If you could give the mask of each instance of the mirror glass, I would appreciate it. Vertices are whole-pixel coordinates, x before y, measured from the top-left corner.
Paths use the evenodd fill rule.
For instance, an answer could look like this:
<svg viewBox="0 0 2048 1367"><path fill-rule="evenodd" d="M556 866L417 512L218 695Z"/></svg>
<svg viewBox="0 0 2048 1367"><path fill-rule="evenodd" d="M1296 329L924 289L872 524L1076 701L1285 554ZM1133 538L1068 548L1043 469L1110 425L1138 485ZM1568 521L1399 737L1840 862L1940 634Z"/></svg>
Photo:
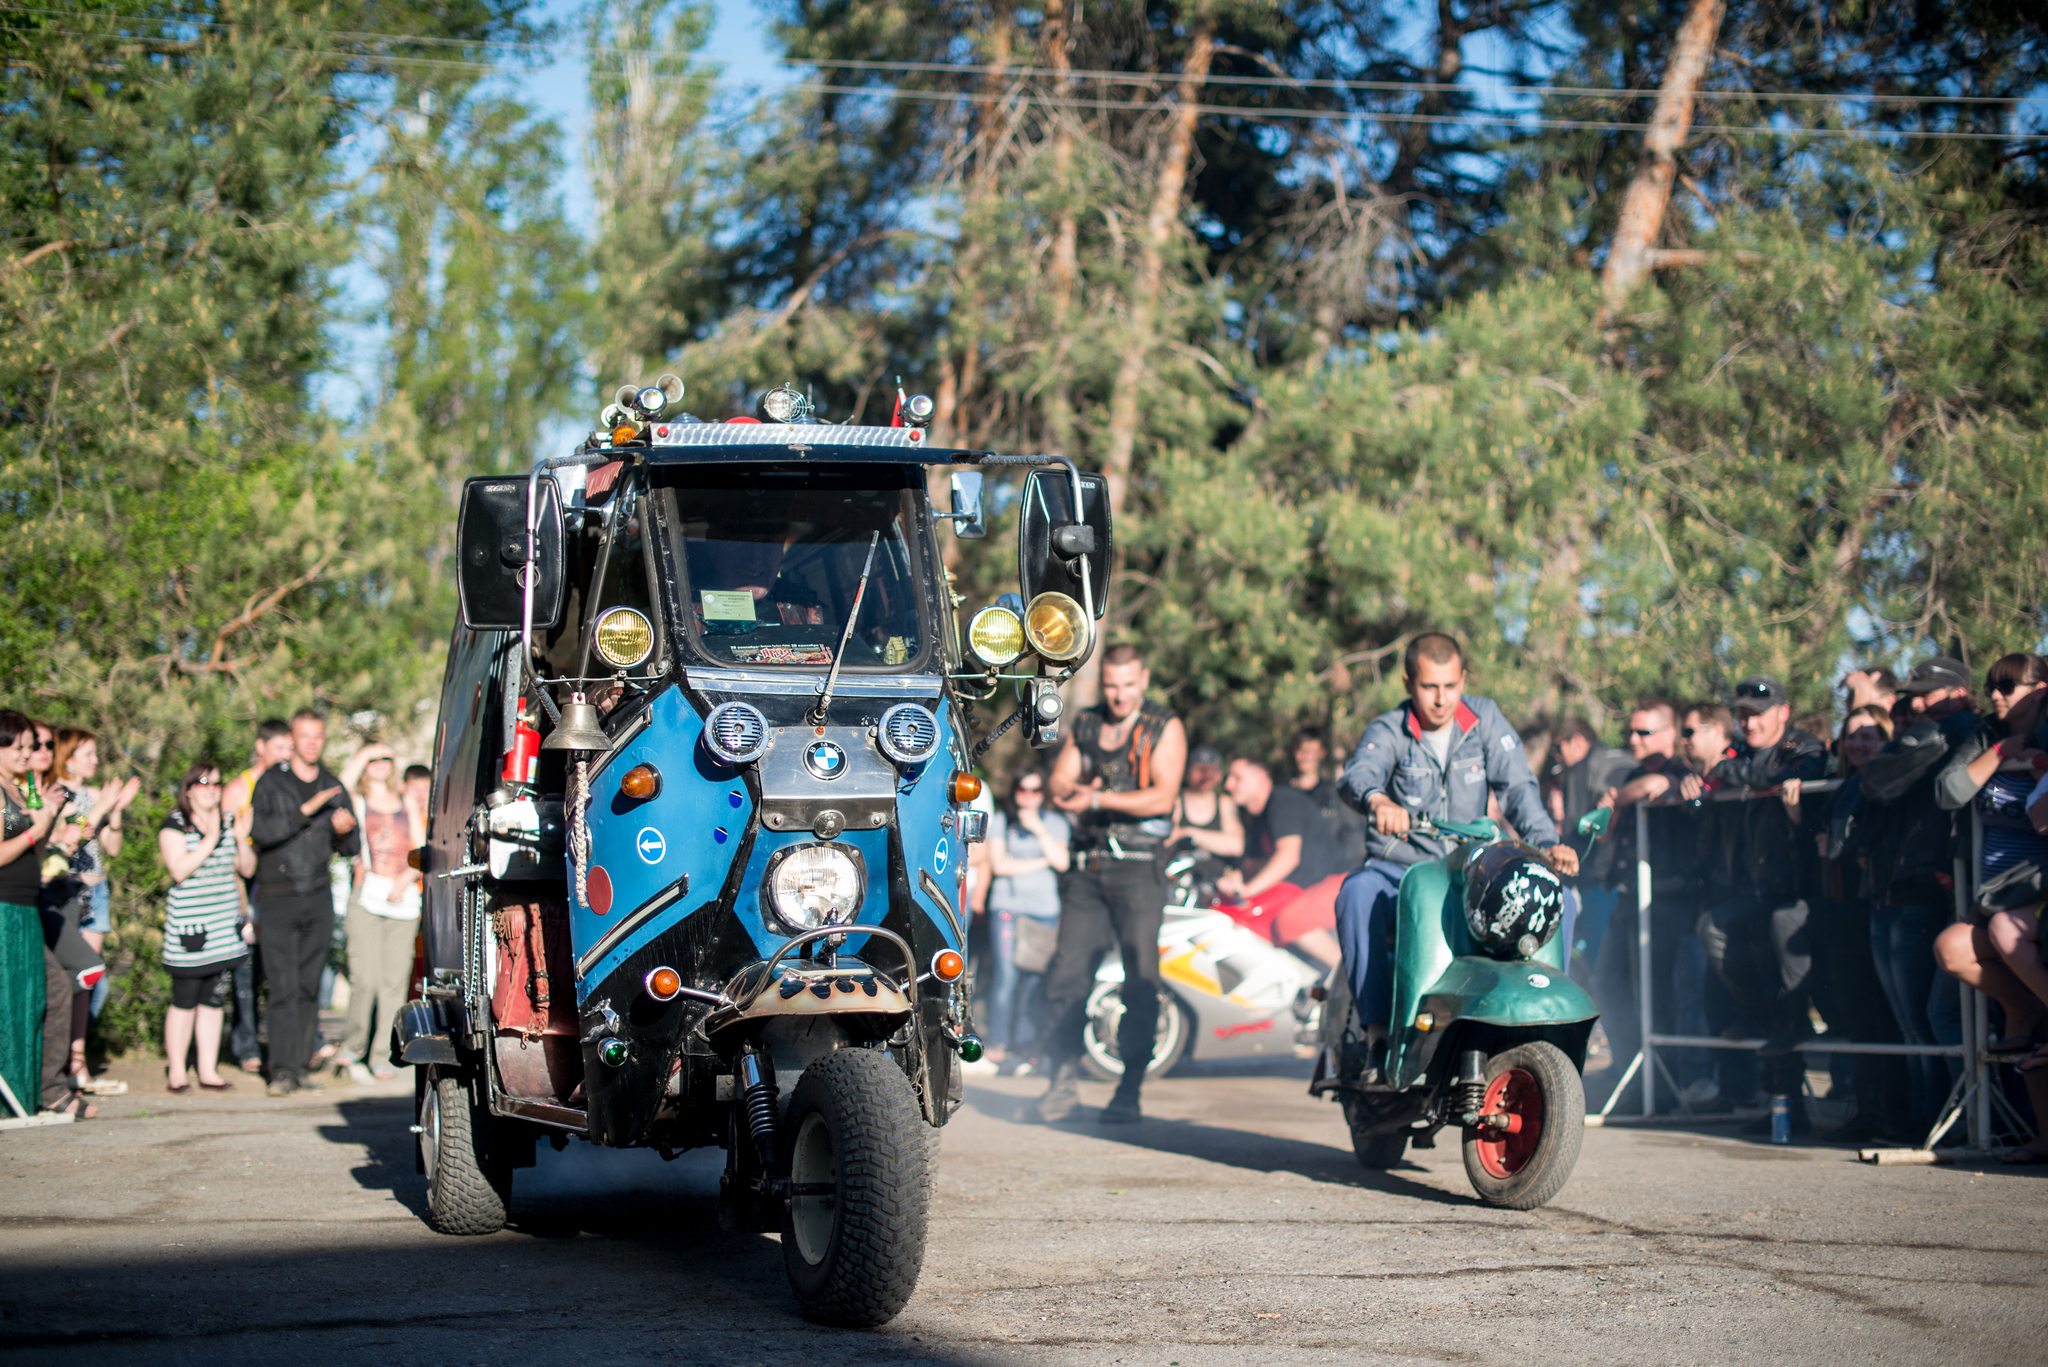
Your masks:
<svg viewBox="0 0 2048 1367"><path fill-rule="evenodd" d="M955 534L964 539L984 539L987 534L983 513L983 498L984 476L980 471L954 472L950 477L950 506Z"/></svg>
<svg viewBox="0 0 2048 1367"><path fill-rule="evenodd" d="M1072 477L1063 465L1030 470L1024 485L1019 530L1019 577L1026 603L1046 591L1058 591L1084 603L1079 565L1087 563L1094 618L1100 619L1105 612L1112 545L1106 481L1100 474L1080 474L1082 500L1078 518L1075 511ZM1094 548L1070 560L1053 550L1056 530L1075 525L1093 529Z"/></svg>
<svg viewBox="0 0 2048 1367"><path fill-rule="evenodd" d="M527 479L514 476L486 476L465 480L458 519L459 575L458 586L462 624L473 630L519 630L524 594L518 558L526 535ZM543 478L538 484L537 569L532 622L536 631L552 629L561 619L564 594L563 518L555 481Z"/></svg>

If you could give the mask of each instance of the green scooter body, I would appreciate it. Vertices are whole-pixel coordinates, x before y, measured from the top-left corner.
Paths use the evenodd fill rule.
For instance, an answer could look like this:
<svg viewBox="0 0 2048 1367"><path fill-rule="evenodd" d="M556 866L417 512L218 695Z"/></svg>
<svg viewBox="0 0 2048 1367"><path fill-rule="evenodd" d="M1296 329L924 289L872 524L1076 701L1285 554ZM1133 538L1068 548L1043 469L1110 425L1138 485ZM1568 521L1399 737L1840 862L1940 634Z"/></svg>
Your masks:
<svg viewBox="0 0 2048 1367"><path fill-rule="evenodd" d="M1591 1022L1599 1014L1587 994L1563 972L1563 934L1554 935L1530 960L1500 960L1478 952L1465 923L1462 906L1463 882L1442 859L1412 865L1403 877L1398 893L1393 995L1388 1068L1393 1085L1404 1091L1423 1082L1438 1045L1460 1021L1532 1031ZM1462 826L1438 825L1446 833L1482 840L1497 838L1491 821ZM1425 1011L1433 1018L1430 1030L1418 1030L1416 1020Z"/></svg>

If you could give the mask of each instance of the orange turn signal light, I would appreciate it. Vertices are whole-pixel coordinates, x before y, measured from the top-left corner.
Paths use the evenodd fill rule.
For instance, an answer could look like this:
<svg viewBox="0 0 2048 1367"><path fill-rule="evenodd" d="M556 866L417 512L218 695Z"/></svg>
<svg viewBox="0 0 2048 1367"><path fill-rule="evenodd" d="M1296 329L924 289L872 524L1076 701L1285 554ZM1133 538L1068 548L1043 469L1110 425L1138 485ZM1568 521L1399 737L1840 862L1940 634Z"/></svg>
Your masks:
<svg viewBox="0 0 2048 1367"><path fill-rule="evenodd" d="M423 872L425 868L425 861L426 851L424 847L409 849L407 856L407 866L413 870Z"/></svg>
<svg viewBox="0 0 2048 1367"><path fill-rule="evenodd" d="M612 430L611 434L613 445L624 445L636 439L639 435L639 429L630 424L621 423Z"/></svg>
<svg viewBox="0 0 2048 1367"><path fill-rule="evenodd" d="M979 796L982 790L982 782L976 775L965 771L957 771L952 775L951 786L952 800L956 803L969 803Z"/></svg>
<svg viewBox="0 0 2048 1367"><path fill-rule="evenodd" d="M944 949L935 954L931 962L931 974L940 981L948 983L955 982L963 976L966 966L965 958L957 951L950 949Z"/></svg>
<svg viewBox="0 0 2048 1367"><path fill-rule="evenodd" d="M620 780L620 792L626 797L641 801L649 800L658 795L661 789L661 778L657 769L650 764L641 764L627 771Z"/></svg>
<svg viewBox="0 0 2048 1367"><path fill-rule="evenodd" d="M659 966L649 972L644 981L647 993L658 1001L668 1001L678 995L682 986L682 981L677 970L667 966Z"/></svg>

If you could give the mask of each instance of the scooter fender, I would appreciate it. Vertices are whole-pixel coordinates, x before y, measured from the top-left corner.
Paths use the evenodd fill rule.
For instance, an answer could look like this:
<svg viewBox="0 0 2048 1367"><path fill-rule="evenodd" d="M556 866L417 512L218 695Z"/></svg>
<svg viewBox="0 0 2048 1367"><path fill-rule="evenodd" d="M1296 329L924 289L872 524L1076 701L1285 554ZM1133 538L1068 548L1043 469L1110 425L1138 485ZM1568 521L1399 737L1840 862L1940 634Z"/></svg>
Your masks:
<svg viewBox="0 0 2048 1367"><path fill-rule="evenodd" d="M1541 1024L1587 1019L1598 1013L1563 973L1561 936L1553 936L1530 961L1497 961L1476 953L1462 908L1463 884L1440 859L1411 865L1401 881L1398 897L1388 1066L1397 1085L1407 1087L1420 1080L1449 1026L1460 1017L1476 1020L1463 1010L1443 1011L1425 1005L1424 997L1438 990L1437 985L1452 980L1459 964L1520 971L1524 992L1548 991L1527 985L1531 973L1572 988L1584 1014L1541 1018ZM1417 1029L1418 1016L1427 1010L1434 1018L1431 1031ZM1536 1018L1516 1024L1537 1024Z"/></svg>
<svg viewBox="0 0 2048 1367"><path fill-rule="evenodd" d="M1590 1023L1599 1013L1584 989L1550 965L1539 961L1505 961L1469 955L1454 959L1444 973L1421 995L1418 1014L1403 1033L1406 1045L1396 1067L1396 1082L1404 1088L1418 1084L1428 1070L1438 1044L1462 1021L1514 1030ZM1430 1019L1430 1030L1422 1031L1417 1024L1424 1014Z"/></svg>

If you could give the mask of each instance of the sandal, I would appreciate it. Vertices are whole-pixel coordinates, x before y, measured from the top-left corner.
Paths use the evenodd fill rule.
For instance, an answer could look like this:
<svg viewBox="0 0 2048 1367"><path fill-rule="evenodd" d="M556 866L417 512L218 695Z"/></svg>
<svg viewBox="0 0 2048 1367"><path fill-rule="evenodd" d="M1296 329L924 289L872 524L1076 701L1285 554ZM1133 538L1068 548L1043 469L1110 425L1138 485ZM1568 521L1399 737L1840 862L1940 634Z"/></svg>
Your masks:
<svg viewBox="0 0 2048 1367"><path fill-rule="evenodd" d="M2038 1072L2048 1068L2048 1043L2037 1047L2023 1060L2017 1066L2020 1072L2027 1074Z"/></svg>
<svg viewBox="0 0 2048 1367"><path fill-rule="evenodd" d="M224 1079L220 1081L210 1083L200 1078L197 1085L202 1089L219 1092L234 1089L234 1083Z"/></svg>
<svg viewBox="0 0 2048 1367"><path fill-rule="evenodd" d="M192 1092L192 1085L189 1081L184 1084L172 1084L166 1083L166 1092L173 1095L184 1095Z"/></svg>
<svg viewBox="0 0 2048 1367"><path fill-rule="evenodd" d="M42 1112L46 1114L68 1114L76 1120L89 1120L97 1117L98 1113L97 1107L88 1102L82 1094L74 1091L56 1105L43 1107Z"/></svg>
<svg viewBox="0 0 2048 1367"><path fill-rule="evenodd" d="M1998 1161L2003 1165L2014 1166L2036 1165L2048 1162L2048 1141L2038 1140L2008 1150L2001 1154Z"/></svg>

